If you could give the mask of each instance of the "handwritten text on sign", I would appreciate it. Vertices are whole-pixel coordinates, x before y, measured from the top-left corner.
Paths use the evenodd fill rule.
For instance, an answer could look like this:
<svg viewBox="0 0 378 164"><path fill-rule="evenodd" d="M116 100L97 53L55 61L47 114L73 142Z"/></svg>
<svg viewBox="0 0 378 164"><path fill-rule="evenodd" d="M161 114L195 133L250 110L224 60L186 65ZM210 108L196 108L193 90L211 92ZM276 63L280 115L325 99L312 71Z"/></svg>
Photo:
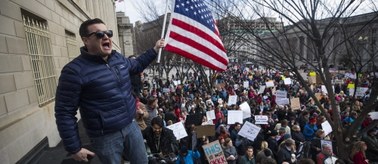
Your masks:
<svg viewBox="0 0 378 164"><path fill-rule="evenodd" d="M204 150L206 156L210 164L222 164L227 163L227 162L223 153L223 150L218 140L215 141L210 143L202 146Z"/></svg>

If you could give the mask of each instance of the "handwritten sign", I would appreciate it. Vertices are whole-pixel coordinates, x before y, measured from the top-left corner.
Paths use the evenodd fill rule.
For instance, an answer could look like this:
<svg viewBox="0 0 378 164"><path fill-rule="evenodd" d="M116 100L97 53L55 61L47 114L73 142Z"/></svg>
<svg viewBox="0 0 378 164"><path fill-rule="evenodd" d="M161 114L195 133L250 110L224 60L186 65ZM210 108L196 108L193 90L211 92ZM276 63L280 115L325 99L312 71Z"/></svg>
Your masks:
<svg viewBox="0 0 378 164"><path fill-rule="evenodd" d="M261 128L247 121L246 121L240 130L238 134L239 135L252 141L254 141L254 140L259 133L261 129Z"/></svg>
<svg viewBox="0 0 378 164"><path fill-rule="evenodd" d="M291 78L285 78L284 80L284 84L287 85L291 85L292 83L292 82Z"/></svg>
<svg viewBox="0 0 378 164"><path fill-rule="evenodd" d="M356 94L357 97L363 97L365 95L369 88L365 87L357 87Z"/></svg>
<svg viewBox="0 0 378 164"><path fill-rule="evenodd" d="M187 136L188 136L186 131L184 127L182 122L177 122L177 123L167 126L167 128L172 130L177 140L179 140Z"/></svg>
<svg viewBox="0 0 378 164"><path fill-rule="evenodd" d="M274 82L272 81L268 81L267 83L266 81L266 86L267 88L274 87Z"/></svg>
<svg viewBox="0 0 378 164"><path fill-rule="evenodd" d="M228 111L227 122L229 124L233 124L237 122L242 123L243 121L243 111L239 110L230 110Z"/></svg>
<svg viewBox="0 0 378 164"><path fill-rule="evenodd" d="M251 117L251 110L249 104L247 102L243 102L240 106L239 104L239 109L240 107L241 111L243 111L243 119L250 117Z"/></svg>
<svg viewBox="0 0 378 164"><path fill-rule="evenodd" d="M170 90L169 88L163 88L163 93L167 93L171 91Z"/></svg>
<svg viewBox="0 0 378 164"><path fill-rule="evenodd" d="M300 99L298 98L292 98L291 101L291 107L293 110L297 110L301 108L300 103Z"/></svg>
<svg viewBox="0 0 378 164"><path fill-rule="evenodd" d="M173 81L174 85L176 86L180 84L181 84L181 80L176 80L178 81Z"/></svg>
<svg viewBox="0 0 378 164"><path fill-rule="evenodd" d="M324 129L325 135L326 136L332 132L332 128L329 122L327 121L326 121L321 124L323 131Z"/></svg>
<svg viewBox="0 0 378 164"><path fill-rule="evenodd" d="M213 110L208 111L206 112L206 116L208 120L212 120L216 119L215 115L215 111Z"/></svg>
<svg viewBox="0 0 378 164"><path fill-rule="evenodd" d="M237 103L237 95L230 95L228 99L228 106L232 105Z"/></svg>
<svg viewBox="0 0 378 164"><path fill-rule="evenodd" d="M202 146L205 154L209 163L212 164L222 164L227 163L227 161L224 155L222 147L219 142L219 140L217 140L215 141L210 143Z"/></svg>
<svg viewBox="0 0 378 164"><path fill-rule="evenodd" d="M378 112L370 112L369 115L372 119L373 120L378 120Z"/></svg>
<svg viewBox="0 0 378 164"><path fill-rule="evenodd" d="M214 136L215 134L215 125L203 125L199 126L196 126L197 138L202 138L204 136Z"/></svg>
<svg viewBox="0 0 378 164"><path fill-rule="evenodd" d="M258 94L260 94L264 93L266 86L264 85L262 85L259 87Z"/></svg>
<svg viewBox="0 0 378 164"><path fill-rule="evenodd" d="M290 104L290 103L288 98L283 98L279 99L276 99L276 104L279 105L285 105Z"/></svg>
<svg viewBox="0 0 378 164"><path fill-rule="evenodd" d="M282 99L287 98L287 91L277 90L276 93L276 98L278 99Z"/></svg>
<svg viewBox="0 0 378 164"><path fill-rule="evenodd" d="M264 125L268 124L268 116L264 115L255 115L255 124L264 124Z"/></svg>
<svg viewBox="0 0 378 164"><path fill-rule="evenodd" d="M244 81L243 84L244 89L245 88L249 88L249 81Z"/></svg>

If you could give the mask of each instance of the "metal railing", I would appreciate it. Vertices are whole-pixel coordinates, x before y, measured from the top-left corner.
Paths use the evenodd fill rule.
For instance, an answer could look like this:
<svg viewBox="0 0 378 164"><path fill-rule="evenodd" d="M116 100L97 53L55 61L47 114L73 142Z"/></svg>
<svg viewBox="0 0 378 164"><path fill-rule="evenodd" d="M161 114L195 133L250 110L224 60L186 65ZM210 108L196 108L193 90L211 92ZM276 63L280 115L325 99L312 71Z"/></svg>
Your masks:
<svg viewBox="0 0 378 164"><path fill-rule="evenodd" d="M55 100L55 93L57 85L56 82L56 75L51 46L51 39L48 30L46 22L42 21L23 15L23 20L25 31L27 44L28 48L28 52L30 55L31 64L33 73L34 81L37 93L38 101L40 107L51 101Z"/></svg>

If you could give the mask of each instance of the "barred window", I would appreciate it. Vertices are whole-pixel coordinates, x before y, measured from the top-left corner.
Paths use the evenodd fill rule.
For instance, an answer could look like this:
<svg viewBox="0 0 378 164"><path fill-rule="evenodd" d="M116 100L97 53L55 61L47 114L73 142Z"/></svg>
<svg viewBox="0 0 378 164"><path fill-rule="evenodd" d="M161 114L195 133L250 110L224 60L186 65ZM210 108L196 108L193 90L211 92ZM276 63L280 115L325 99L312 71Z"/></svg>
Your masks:
<svg viewBox="0 0 378 164"><path fill-rule="evenodd" d="M22 15L23 17L24 27L28 49L28 52L30 56L31 63L33 74L38 100L39 106L42 106L54 100L55 98L55 93L57 85L56 79L56 75L52 52L51 47L51 41L50 34L48 31L47 21L43 19L23 10Z"/></svg>
<svg viewBox="0 0 378 164"><path fill-rule="evenodd" d="M76 37L75 33L71 32L67 30L65 30L66 43L68 56L70 61L72 60L79 55L80 51L79 52L79 47L77 45Z"/></svg>

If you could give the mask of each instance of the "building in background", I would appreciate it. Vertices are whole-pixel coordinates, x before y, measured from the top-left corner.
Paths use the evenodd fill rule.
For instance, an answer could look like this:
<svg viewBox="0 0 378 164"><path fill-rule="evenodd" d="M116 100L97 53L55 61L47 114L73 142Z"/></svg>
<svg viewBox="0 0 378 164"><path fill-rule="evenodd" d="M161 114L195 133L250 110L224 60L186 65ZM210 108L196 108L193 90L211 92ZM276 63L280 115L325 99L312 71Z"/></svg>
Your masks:
<svg viewBox="0 0 378 164"><path fill-rule="evenodd" d="M105 21L108 28L114 30L113 45L114 49L120 50L117 28L117 23L114 0L1 0L0 5L0 113L0 163L5 164L24 162L29 153L33 153L40 147L47 146L54 147L61 141L56 127L54 113L54 106L55 92L60 72L63 66L79 54L79 48L83 45L78 30L81 23L90 18L99 18Z"/></svg>
<svg viewBox="0 0 378 164"><path fill-rule="evenodd" d="M251 20L232 16L228 16L219 20L218 23L219 30L222 37L222 40L227 51L230 63L238 63L242 62L258 60L256 54L258 51L255 35L264 35L270 32L270 30L274 31L283 30L283 23L276 18L272 17L265 17L257 19Z"/></svg>
<svg viewBox="0 0 378 164"><path fill-rule="evenodd" d="M118 12L116 13L117 19L118 28L119 36L119 41L122 54L123 54L126 56L128 56L135 55L134 50L134 43L133 24L129 22L131 21L127 15L126 17L124 12Z"/></svg>

